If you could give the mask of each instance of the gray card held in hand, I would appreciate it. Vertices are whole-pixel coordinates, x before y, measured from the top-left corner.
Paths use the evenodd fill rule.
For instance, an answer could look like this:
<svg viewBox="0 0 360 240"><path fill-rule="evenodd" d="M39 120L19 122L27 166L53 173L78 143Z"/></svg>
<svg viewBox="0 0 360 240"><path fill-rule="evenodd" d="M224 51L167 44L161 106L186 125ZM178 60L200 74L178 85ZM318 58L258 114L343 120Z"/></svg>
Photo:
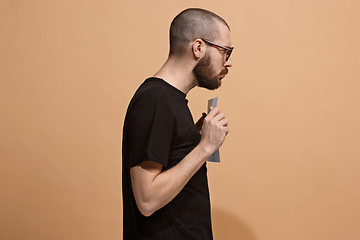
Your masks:
<svg viewBox="0 0 360 240"><path fill-rule="evenodd" d="M215 162L220 162L220 159L219 150L217 150L209 157L208 161ZM213 98L209 100L208 101L208 114L210 111L210 106L214 107L218 107L217 106L218 97L214 97L216 98Z"/></svg>

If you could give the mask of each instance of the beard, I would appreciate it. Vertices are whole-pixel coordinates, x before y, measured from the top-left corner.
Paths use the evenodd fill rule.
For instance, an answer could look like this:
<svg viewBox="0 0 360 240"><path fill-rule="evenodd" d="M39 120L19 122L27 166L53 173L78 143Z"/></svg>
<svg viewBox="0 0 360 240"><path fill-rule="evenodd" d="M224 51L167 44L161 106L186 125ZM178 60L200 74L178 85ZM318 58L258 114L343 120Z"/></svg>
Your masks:
<svg viewBox="0 0 360 240"><path fill-rule="evenodd" d="M218 79L218 76L215 72L215 71L210 65L211 60L209 55L204 57L204 58L200 60L193 70L193 72L198 82L198 86L201 87L211 90L218 89L221 85L221 81L222 80ZM228 71L227 68L219 73L222 74L226 75Z"/></svg>

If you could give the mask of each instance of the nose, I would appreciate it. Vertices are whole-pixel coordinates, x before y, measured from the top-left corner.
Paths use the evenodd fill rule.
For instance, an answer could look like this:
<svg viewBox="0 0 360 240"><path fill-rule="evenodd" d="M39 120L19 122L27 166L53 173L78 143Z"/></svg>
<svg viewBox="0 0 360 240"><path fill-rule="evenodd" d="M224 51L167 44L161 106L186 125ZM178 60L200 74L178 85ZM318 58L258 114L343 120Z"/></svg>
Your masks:
<svg viewBox="0 0 360 240"><path fill-rule="evenodd" d="M225 62L224 67L232 67L232 64L231 57Z"/></svg>

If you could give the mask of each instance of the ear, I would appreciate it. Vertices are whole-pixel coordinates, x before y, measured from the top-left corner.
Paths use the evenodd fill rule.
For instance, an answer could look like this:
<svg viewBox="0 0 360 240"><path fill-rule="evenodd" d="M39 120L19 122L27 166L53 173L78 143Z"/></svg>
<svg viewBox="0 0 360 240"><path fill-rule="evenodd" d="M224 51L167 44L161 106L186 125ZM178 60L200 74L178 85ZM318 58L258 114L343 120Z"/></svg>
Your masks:
<svg viewBox="0 0 360 240"><path fill-rule="evenodd" d="M194 40L194 41L192 45L192 52L194 56L194 58L198 60L199 59L205 56L206 50L205 44L201 39L198 39Z"/></svg>

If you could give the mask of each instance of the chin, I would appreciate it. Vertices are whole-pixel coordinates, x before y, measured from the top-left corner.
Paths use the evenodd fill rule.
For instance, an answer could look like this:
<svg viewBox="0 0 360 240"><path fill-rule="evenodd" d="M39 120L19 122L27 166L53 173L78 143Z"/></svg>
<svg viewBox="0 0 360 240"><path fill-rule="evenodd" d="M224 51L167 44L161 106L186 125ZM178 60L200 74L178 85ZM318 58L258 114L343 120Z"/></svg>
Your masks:
<svg viewBox="0 0 360 240"><path fill-rule="evenodd" d="M218 89L221 85L221 81L219 79L217 83L218 84L208 84L207 86L203 86L207 89L210 90L214 90Z"/></svg>
<svg viewBox="0 0 360 240"><path fill-rule="evenodd" d="M205 88L209 90L214 90L220 87L222 82L221 81L222 78L220 77L216 78L200 79L197 79L197 86L200 87Z"/></svg>

